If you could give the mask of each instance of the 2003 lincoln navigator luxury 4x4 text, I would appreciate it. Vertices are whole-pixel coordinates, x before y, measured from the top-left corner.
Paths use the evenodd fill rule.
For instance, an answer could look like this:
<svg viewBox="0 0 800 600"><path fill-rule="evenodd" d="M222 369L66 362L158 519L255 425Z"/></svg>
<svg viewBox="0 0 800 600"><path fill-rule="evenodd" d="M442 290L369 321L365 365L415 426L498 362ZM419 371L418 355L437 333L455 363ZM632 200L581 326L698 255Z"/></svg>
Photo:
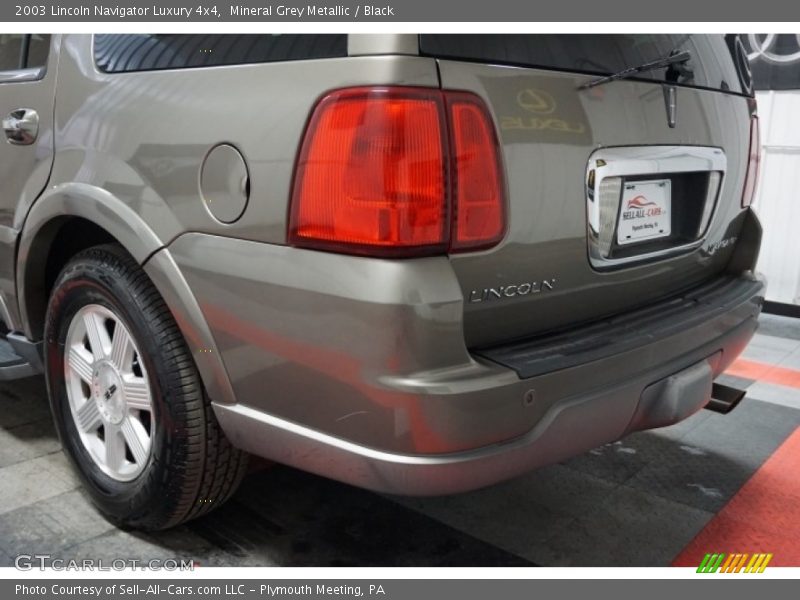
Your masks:
<svg viewBox="0 0 800 600"><path fill-rule="evenodd" d="M61 442L99 509L116 524L147 529L167 528L216 507L233 494L250 453L374 490L403 494L446 494L485 486L617 439L633 431L673 424L705 406L728 411L742 394L713 383L753 335L763 298L763 282L753 272L762 232L751 207L758 166L758 123L745 54L736 36L666 35L0 35L0 108L6 141L0 147L0 317L5 325L0 379L44 373Z"/></svg>

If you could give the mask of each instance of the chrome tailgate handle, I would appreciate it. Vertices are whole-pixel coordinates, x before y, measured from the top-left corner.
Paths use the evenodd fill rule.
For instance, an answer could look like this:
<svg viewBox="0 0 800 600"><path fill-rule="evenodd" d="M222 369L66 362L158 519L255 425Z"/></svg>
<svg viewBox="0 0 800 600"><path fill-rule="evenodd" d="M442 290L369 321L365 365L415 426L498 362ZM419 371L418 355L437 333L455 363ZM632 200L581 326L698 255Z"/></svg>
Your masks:
<svg viewBox="0 0 800 600"><path fill-rule="evenodd" d="M38 113L32 109L27 109L22 108L11 111L2 121L2 127L9 142L18 145L30 145L35 141L38 133L39 121Z"/></svg>

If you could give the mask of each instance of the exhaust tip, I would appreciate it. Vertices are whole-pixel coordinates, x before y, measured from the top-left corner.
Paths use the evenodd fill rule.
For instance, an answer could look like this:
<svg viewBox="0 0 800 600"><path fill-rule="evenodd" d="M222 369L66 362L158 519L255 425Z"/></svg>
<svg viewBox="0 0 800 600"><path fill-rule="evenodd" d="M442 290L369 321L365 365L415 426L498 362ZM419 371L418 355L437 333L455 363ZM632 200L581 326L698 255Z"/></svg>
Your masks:
<svg viewBox="0 0 800 600"><path fill-rule="evenodd" d="M728 414L737 406L746 395L746 391L717 383L713 383L712 387L711 398L705 408L712 411L722 414Z"/></svg>

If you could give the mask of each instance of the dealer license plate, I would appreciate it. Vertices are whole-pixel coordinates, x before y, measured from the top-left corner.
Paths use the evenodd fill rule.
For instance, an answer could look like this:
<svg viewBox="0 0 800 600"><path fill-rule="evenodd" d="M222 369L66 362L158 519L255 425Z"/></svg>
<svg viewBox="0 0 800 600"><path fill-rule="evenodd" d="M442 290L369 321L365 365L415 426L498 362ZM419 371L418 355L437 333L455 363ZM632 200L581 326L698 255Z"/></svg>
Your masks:
<svg viewBox="0 0 800 600"><path fill-rule="evenodd" d="M617 230L617 238L618 244L623 245L667 237L671 234L671 181L667 179L625 182L622 197L622 202Z"/></svg>

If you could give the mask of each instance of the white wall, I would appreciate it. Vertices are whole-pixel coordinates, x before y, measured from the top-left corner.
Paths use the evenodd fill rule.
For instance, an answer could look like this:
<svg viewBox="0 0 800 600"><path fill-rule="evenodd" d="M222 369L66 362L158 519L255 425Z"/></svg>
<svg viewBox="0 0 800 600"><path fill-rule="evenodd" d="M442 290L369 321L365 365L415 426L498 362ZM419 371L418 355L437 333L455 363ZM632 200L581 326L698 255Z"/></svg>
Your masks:
<svg viewBox="0 0 800 600"><path fill-rule="evenodd" d="M761 171L755 206L764 228L764 235L757 269L765 274L768 281L766 299L783 303L800 304L800 90L786 91L769 91L757 93L761 132L762 150Z"/></svg>

